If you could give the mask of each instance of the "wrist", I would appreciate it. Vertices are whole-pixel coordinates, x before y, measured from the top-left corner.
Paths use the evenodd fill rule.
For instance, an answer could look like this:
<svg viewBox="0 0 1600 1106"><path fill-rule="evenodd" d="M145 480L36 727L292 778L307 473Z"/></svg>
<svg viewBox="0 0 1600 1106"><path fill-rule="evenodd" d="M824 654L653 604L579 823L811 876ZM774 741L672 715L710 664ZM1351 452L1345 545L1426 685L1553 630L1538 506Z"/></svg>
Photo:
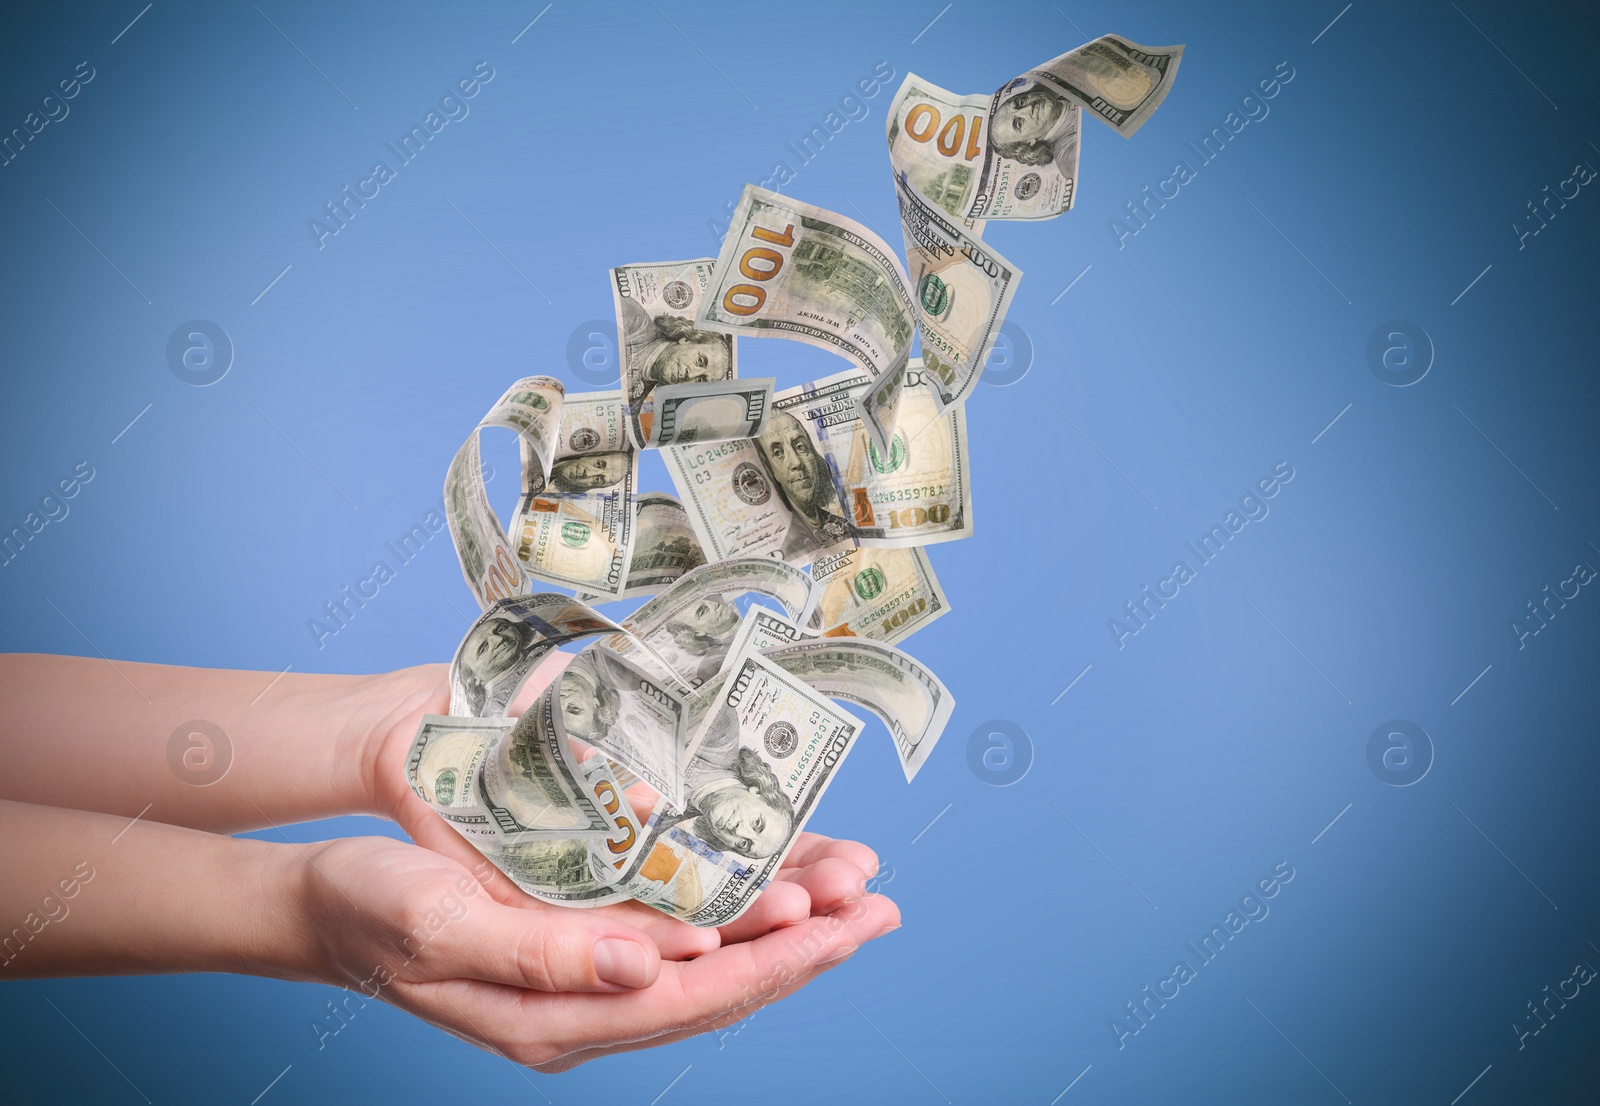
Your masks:
<svg viewBox="0 0 1600 1106"><path fill-rule="evenodd" d="M0 802L0 835L8 844L4 866L0 864L0 906L17 918L43 903L52 920L49 939L30 945L12 975L43 976L169 972L239 972L299 980L326 978L319 946L322 936L309 909L308 864L296 846L223 836L157 822L37 805Z"/></svg>
<svg viewBox="0 0 1600 1106"><path fill-rule="evenodd" d="M322 937L324 929L317 911L316 876L313 857L319 846L306 846L304 850L290 845L249 842L257 847L239 895L241 907L252 921L251 938L244 951L248 962L227 970L304 982L331 982L335 976Z"/></svg>
<svg viewBox="0 0 1600 1106"><path fill-rule="evenodd" d="M422 713L444 713L448 699L448 665L431 664L363 677L347 699L347 709L339 730L336 771L340 773L340 792L347 812L391 818L403 787L403 761Z"/></svg>

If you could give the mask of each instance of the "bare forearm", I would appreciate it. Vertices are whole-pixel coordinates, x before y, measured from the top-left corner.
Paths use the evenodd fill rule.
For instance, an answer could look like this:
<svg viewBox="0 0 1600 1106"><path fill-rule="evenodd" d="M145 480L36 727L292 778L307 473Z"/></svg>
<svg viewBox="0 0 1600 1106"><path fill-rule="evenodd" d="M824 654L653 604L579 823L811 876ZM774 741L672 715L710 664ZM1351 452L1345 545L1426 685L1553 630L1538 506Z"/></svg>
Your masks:
<svg viewBox="0 0 1600 1106"><path fill-rule="evenodd" d="M0 701L6 702L7 771L0 778L0 798L116 814L130 818L145 810L149 819L224 832L371 810L375 735L424 700L440 674L427 668L369 677L210 670L83 658L17 654L0 656Z"/></svg>
<svg viewBox="0 0 1600 1106"><path fill-rule="evenodd" d="M294 979L315 978L317 960L300 910L305 867L295 847L222 836L146 821L0 800L0 838L7 843L0 855L0 978L197 971L245 972Z"/></svg>

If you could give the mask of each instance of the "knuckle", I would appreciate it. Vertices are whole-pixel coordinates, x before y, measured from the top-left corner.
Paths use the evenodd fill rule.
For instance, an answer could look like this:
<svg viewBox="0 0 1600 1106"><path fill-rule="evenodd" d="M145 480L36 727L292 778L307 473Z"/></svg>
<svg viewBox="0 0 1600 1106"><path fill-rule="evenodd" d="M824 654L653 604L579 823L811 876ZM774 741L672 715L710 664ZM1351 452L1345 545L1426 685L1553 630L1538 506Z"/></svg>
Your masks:
<svg viewBox="0 0 1600 1106"><path fill-rule="evenodd" d="M425 907L412 903L405 903L396 909L383 927L382 942L387 948L397 966L403 969L418 961L432 962L437 955L433 947L435 932L430 926L429 914Z"/></svg>
<svg viewBox="0 0 1600 1106"><path fill-rule="evenodd" d="M403 941L415 931L423 927L425 919L425 908L408 898L397 906L387 918L389 934L395 942Z"/></svg>
<svg viewBox="0 0 1600 1106"><path fill-rule="evenodd" d="M548 991L557 989L553 959L559 954L559 942L553 940L549 928L541 925L527 928L520 933L515 950L516 962L527 986L535 989Z"/></svg>

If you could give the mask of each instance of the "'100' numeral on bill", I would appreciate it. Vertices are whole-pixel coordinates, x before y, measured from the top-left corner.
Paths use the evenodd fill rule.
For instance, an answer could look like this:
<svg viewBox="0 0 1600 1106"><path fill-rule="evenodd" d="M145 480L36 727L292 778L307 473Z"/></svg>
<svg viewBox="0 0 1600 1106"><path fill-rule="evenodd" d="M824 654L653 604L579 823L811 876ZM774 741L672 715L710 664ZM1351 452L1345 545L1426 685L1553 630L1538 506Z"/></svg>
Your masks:
<svg viewBox="0 0 1600 1106"><path fill-rule="evenodd" d="M740 257L739 268L742 275L753 281L764 282L770 280L780 272L784 263L784 256L771 248L753 245ZM729 287L724 294L722 306L732 314L743 316L754 314L765 303L766 291L760 284L740 283ZM781 234L758 226L751 227L751 237L790 249L794 244L793 224L789 224ZM764 263L770 267L762 268L756 263Z"/></svg>

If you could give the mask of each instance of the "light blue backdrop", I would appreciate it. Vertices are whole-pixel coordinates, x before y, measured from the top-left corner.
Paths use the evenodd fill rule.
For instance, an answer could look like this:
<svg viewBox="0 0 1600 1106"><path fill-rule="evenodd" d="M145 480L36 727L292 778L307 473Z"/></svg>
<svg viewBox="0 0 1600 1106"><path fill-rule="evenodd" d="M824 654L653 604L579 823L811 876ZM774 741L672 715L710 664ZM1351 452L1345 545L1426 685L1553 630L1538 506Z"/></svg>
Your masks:
<svg viewBox="0 0 1600 1106"><path fill-rule="evenodd" d="M311 1025L333 990L227 976L16 983L0 991L0 1071L8 1101L202 1101L261 1102L1263 1102L1525 1103L1592 1095L1600 1001L1582 990L1534 1036L1528 1008L1600 955L1594 782L1600 596L1574 582L1541 627L1526 611L1600 558L1595 426L1597 186L1573 167L1599 164L1593 23L1570 4L1173 3L704 5L172 3L116 2L4 16L0 132L46 109L59 115L0 168L6 301L0 529L9 531L80 463L95 476L0 572L1 647L278 671L375 671L448 656L472 608L451 549L437 539L321 647L306 624L433 507L451 454L506 382L543 371L578 387L589 321L609 317L608 266L715 253L723 206L785 161L793 195L894 232L883 110L904 73L981 92L1096 34L1189 45L1173 96L1132 142L1086 122L1078 208L1047 224L991 224L988 239L1023 269L1008 365L969 404L978 533L932 554L955 611L908 644L946 680L960 703L943 745L910 788L877 727L832 788L813 826L876 846L906 926L741 1030L547 1076L527 1073L376 1003L321 1049ZM308 225L480 61L493 80L337 234L319 241ZM195 318L220 326L236 352L225 377L198 388L168 368L168 336ZM749 342L743 356L791 385L842 367L820 351ZM1195 572L1140 628L1123 613L1182 560ZM1124 1008L1161 988L1182 959L1195 973L1142 1027ZM857 114L806 164L788 147L835 110ZM1233 911L1252 914L1210 964L1187 949ZM1237 509L1237 535L1206 565L1185 548ZM1135 223L1126 213L1181 162L1194 177ZM497 441L491 494L510 505L514 452ZM860 107L840 101L880 65L895 77ZM63 111L42 101L62 80L93 72ZM1266 501L1239 502L1279 466L1294 475ZM1266 903L1240 900L1276 871L1294 873ZM1228 141L1207 163L1189 146L1221 126ZM296 831L308 838L373 829L354 820ZM646 459L645 486L668 486L658 458ZM1000 787L1007 756L1028 773ZM1275 75L1276 96L1241 104Z"/></svg>

